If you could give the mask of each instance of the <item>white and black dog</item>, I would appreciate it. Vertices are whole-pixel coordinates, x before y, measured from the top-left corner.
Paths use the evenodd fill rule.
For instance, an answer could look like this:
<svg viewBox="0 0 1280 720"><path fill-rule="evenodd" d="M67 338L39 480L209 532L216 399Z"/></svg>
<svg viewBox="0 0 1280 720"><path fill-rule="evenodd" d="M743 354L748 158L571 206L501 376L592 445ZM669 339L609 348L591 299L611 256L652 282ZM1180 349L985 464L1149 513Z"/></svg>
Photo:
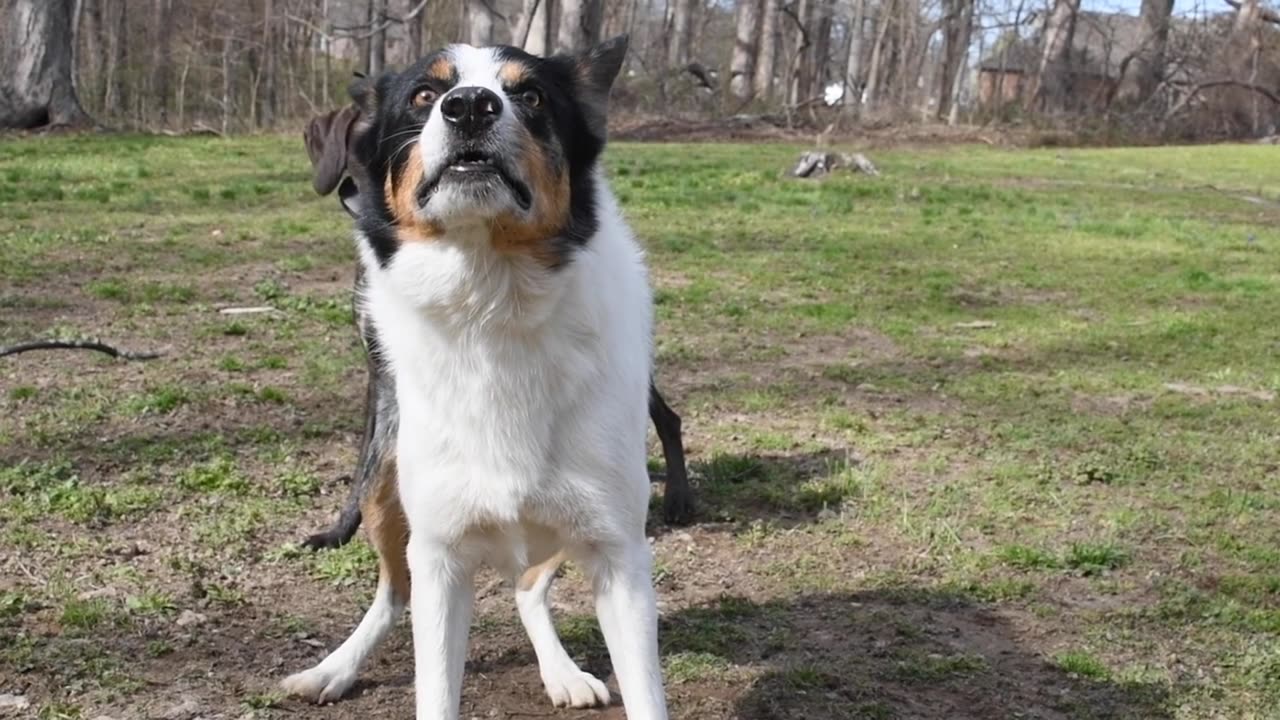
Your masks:
<svg viewBox="0 0 1280 720"><path fill-rule="evenodd" d="M514 48L451 46L405 70L356 85L351 92L362 110L353 153L363 176L357 234L367 287L363 302L394 380L400 420L393 467L399 483L381 483L363 518L381 560L376 599L351 637L317 666L283 681L287 691L319 702L337 699L353 685L360 665L411 602L418 720L457 719L477 568L486 563L513 579L520 616L533 644L547 692L556 705L589 706L609 702L605 685L577 667L557 638L546 597L557 566L567 558L580 565L592 581L598 615L629 719L652 720L667 717L657 647L657 617L645 523L649 495L645 443L652 351L652 300L642 251L626 225L598 164L604 146L608 93L626 52L626 38L617 38L578 56L534 57Z"/></svg>

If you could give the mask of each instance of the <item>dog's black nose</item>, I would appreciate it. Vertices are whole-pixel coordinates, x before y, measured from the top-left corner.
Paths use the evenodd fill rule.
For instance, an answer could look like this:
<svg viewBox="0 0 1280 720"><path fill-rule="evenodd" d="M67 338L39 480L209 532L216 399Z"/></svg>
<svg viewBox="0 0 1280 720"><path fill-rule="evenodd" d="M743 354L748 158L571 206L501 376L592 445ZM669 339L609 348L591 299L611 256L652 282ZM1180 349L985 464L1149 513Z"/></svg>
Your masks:
<svg viewBox="0 0 1280 720"><path fill-rule="evenodd" d="M494 124L502 111L502 100L493 92L485 88L473 86L453 89L441 102L441 112L446 121L464 135L473 136L486 130Z"/></svg>

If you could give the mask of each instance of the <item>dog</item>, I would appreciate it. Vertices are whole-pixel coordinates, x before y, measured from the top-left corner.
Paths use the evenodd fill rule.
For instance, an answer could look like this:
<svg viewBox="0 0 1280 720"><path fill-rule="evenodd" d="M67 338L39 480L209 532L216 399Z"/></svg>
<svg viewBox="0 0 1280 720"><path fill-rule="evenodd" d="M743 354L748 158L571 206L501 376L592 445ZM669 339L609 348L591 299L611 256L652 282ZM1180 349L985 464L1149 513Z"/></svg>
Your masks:
<svg viewBox="0 0 1280 720"><path fill-rule="evenodd" d="M363 305L394 386L398 421L394 457L380 468L398 481L378 483L363 515L381 564L376 598L352 636L318 665L284 680L286 691L321 703L338 698L354 684L359 667L411 602L415 663L416 716L420 720L457 719L477 568L487 564L514 580L518 612L533 644L546 692L554 704L582 707L609 703L608 688L573 662L557 638L546 596L560 563L572 559L591 579L596 606L627 716L633 720L665 720L667 713L658 653L656 600L645 525L649 495L645 445L652 370L652 299L645 262L598 164L606 139L608 95L626 54L624 35L577 55L539 58L512 47L449 46L401 72L357 82L350 91L362 114L352 131L359 184L356 231L364 275Z"/></svg>
<svg viewBox="0 0 1280 720"><path fill-rule="evenodd" d="M366 353L367 378L364 424L356 468L349 493L337 519L331 526L307 536L301 544L314 550L339 547L350 541L361 524L362 507L371 496L380 492L375 486L380 478L394 479L394 474L382 469L393 454L398 420L393 379L381 355L379 344L363 304L354 303L353 319ZM352 104L312 118L304 130L304 144L313 168L313 187L322 197L337 190L340 204L354 219L359 211L359 183L348 173L359 167L349 161L354 137L352 129L360 118L359 106ZM679 524L690 521L693 507L682 438L681 418L667 403L652 380L649 389L649 413L662 447L666 468L663 513L665 522ZM364 296L365 278L362 266L357 262L354 290L356 298Z"/></svg>

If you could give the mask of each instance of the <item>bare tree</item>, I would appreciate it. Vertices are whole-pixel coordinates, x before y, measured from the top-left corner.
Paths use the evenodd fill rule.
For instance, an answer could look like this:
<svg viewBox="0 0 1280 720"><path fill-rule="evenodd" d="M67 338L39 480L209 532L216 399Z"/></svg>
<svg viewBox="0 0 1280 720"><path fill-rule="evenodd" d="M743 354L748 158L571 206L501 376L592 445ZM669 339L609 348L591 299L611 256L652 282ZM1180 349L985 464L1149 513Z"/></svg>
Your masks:
<svg viewBox="0 0 1280 720"><path fill-rule="evenodd" d="M667 61L669 67L677 68L682 67L689 62L690 39L693 27L693 20L694 0L671 0L670 7L670 30L667 49L668 50Z"/></svg>
<svg viewBox="0 0 1280 720"><path fill-rule="evenodd" d="M475 46L483 46L492 44L494 40L495 20L491 9L485 0L465 0L465 36L468 43Z"/></svg>
<svg viewBox="0 0 1280 720"><path fill-rule="evenodd" d="M371 30L373 34L369 39L368 49L367 72L372 76L380 75L386 66L387 51L388 7L387 0L370 0L369 9L369 19L373 26ZM268 4L272 0L267 0Z"/></svg>
<svg viewBox="0 0 1280 720"><path fill-rule="evenodd" d="M1143 0L1141 8L1142 41L1135 55L1131 58L1122 79L1118 94L1119 102L1130 105L1139 104L1147 100L1155 90L1160 81L1164 68L1170 20L1174 4L1173 0Z"/></svg>
<svg viewBox="0 0 1280 720"><path fill-rule="evenodd" d="M1068 59L1080 0L1055 0L1054 7L1045 21L1042 52L1038 68L1027 96L1031 106L1044 109L1050 102L1055 104L1063 102L1070 90L1069 84Z"/></svg>
<svg viewBox="0 0 1280 720"><path fill-rule="evenodd" d="M72 23L74 0L5 0L0 6L7 21L0 32L0 128L28 129L49 126L85 126L93 123L80 104L73 82L73 44Z"/></svg>
<svg viewBox="0 0 1280 720"><path fill-rule="evenodd" d="M754 91L755 68L760 42L760 23L761 0L739 0L737 4L735 42L731 62L730 90L737 99L745 101L752 99Z"/></svg>
<svg viewBox="0 0 1280 720"><path fill-rule="evenodd" d="M854 8L848 32L847 54L843 84L844 89L843 102L845 107L851 109L857 108L860 104L861 76L864 31L866 7L870 0L853 0Z"/></svg>
<svg viewBox="0 0 1280 720"><path fill-rule="evenodd" d="M937 77L937 118L944 119L950 115L953 104L958 98L967 64L971 41L975 0L943 0L943 12L942 25L943 45Z"/></svg>
<svg viewBox="0 0 1280 720"><path fill-rule="evenodd" d="M754 87L755 97L767 100L772 95L779 43L779 30L780 0L764 0L760 33L760 47L755 68Z"/></svg>
<svg viewBox="0 0 1280 720"><path fill-rule="evenodd" d="M557 52L578 52L598 44L604 15L603 0L560 0L560 19L556 47Z"/></svg>
<svg viewBox="0 0 1280 720"><path fill-rule="evenodd" d="M952 75L950 87L945 87L945 97L947 101L947 123L952 126L958 124L960 100L968 70L967 58L972 38L976 0L967 0L963 15L962 23L961 36L957 44L960 55ZM979 49L980 56L982 49L980 42ZM940 110L939 118L943 117Z"/></svg>
<svg viewBox="0 0 1280 720"><path fill-rule="evenodd" d="M535 55L546 55L552 46L551 37L551 22L553 0L523 0L520 20L512 43Z"/></svg>
<svg viewBox="0 0 1280 720"><path fill-rule="evenodd" d="M894 8L898 3L893 0L882 0L878 9L879 19L879 25L873 47L867 75L867 81L864 93L865 103L869 108L874 106L879 99L886 45L890 37L889 31L892 26Z"/></svg>
<svg viewBox="0 0 1280 720"><path fill-rule="evenodd" d="M158 121L161 126L168 125L168 114L171 90L173 21L173 0L154 0L154 19L156 23L156 30L152 69L154 76L153 105L158 111ZM271 0L266 0L269 7Z"/></svg>

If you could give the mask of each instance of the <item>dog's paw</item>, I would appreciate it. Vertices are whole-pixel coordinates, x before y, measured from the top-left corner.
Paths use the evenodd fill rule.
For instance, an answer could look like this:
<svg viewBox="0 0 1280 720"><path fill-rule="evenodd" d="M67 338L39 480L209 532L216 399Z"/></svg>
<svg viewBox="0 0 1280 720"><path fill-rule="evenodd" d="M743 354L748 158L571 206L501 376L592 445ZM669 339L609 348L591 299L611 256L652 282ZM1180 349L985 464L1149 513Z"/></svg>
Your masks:
<svg viewBox="0 0 1280 720"><path fill-rule="evenodd" d="M544 687L553 704L557 707L585 708L608 705L610 701L610 694L604 683L592 675L571 665L560 670L543 674Z"/></svg>
<svg viewBox="0 0 1280 720"><path fill-rule="evenodd" d="M341 699L354 684L357 677L356 671L343 671L329 670L321 665L290 676L281 682L282 689L288 694L319 704L331 703Z"/></svg>

